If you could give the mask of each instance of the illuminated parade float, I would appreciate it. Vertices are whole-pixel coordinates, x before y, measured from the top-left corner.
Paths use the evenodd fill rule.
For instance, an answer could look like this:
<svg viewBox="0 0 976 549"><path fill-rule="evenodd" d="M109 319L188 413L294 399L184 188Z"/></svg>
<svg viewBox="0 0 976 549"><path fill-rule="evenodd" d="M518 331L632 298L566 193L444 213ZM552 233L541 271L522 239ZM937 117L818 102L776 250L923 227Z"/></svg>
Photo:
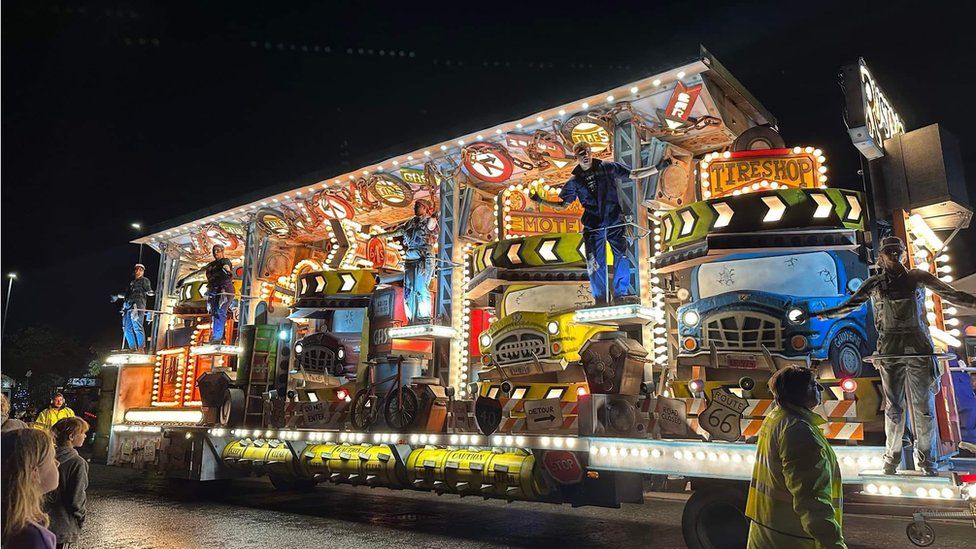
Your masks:
<svg viewBox="0 0 976 549"><path fill-rule="evenodd" d="M766 383L773 371L791 363L814 367L826 390L820 413L852 498L877 502L914 501L916 506L965 506L976 494L972 476L950 472L960 437L949 375L937 396L939 475L881 474L884 438L881 381L870 360L877 338L869 306L841 318L818 318L817 312L843 303L870 276L878 230L891 230L908 243L911 264L941 276L950 271L944 233L968 226L971 210L948 168L943 189L917 190L916 175L901 169L903 196L880 190L881 176L872 177L874 196L832 177L823 151L814 143L783 143L772 115L705 50L691 61L650 77L536 113L247 201L228 203L199 216L162 227L138 241L161 255L148 355L121 351L108 360L119 365L109 460L116 465L157 469L172 477L203 481L266 473L280 489L328 482L499 498L613 507L643 501L643 478L683 478L695 489L684 515L686 541L692 547L713 547L713 536L745 535L744 505L759 426L774 406ZM940 140L940 130L879 126L878 91L866 68L855 66L848 92L848 115L858 148L897 147L898 159ZM581 176L576 201L565 200L581 149L614 182L615 200L589 192ZM960 338L953 308L934 296L927 298L927 315L939 357ZM229 262L217 294L212 289L216 244ZM226 297L227 318L211 314L213 295Z"/></svg>

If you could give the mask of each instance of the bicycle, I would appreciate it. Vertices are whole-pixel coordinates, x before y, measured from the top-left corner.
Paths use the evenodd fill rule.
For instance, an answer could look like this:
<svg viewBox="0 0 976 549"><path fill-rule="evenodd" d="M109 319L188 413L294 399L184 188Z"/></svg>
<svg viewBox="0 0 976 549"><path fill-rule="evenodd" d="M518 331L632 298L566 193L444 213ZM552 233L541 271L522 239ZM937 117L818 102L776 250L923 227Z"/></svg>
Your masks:
<svg viewBox="0 0 976 549"><path fill-rule="evenodd" d="M402 385L402 370L403 356L398 356L396 364L396 374L379 380L375 379L375 361L369 361L369 374L365 388L358 391L352 401L350 422L357 431L368 431L376 422L381 408L387 425L398 432L404 432L410 428L418 417L419 405L419 400L415 392L410 387ZM377 395L377 386L390 382L394 384L385 395Z"/></svg>

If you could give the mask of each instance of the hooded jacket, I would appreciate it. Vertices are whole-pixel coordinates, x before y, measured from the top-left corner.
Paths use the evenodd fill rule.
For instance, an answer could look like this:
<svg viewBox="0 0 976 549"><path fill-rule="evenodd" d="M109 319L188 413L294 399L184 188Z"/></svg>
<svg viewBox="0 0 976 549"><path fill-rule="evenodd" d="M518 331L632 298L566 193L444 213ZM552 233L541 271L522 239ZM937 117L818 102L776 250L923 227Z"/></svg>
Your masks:
<svg viewBox="0 0 976 549"><path fill-rule="evenodd" d="M88 462L78 454L75 448L67 446L57 448L56 457L59 463L59 487L47 495L45 509L50 518L49 528L57 537L58 543L77 543L86 514L86 508L89 466Z"/></svg>

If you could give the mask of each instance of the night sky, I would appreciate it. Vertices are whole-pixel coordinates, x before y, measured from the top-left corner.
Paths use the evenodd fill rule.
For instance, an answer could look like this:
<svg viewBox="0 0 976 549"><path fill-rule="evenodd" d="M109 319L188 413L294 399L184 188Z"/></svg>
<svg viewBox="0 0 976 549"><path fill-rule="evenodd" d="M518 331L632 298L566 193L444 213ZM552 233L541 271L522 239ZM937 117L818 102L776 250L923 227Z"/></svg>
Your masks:
<svg viewBox="0 0 976 549"><path fill-rule="evenodd" d="M592 3L582 10L559 2L458 2L433 9L417 3L323 2L321 6L278 1L259 8L242 3L122 2L70 3L31 0L3 2L2 271L17 271L7 331L42 323L71 333L104 351L119 344L119 316L107 296L124 288L138 253L132 221L149 226L268 187L280 188L318 171L324 178L403 151L520 116L664 70L693 59L702 43L776 116L787 144L819 145L826 151L832 185L859 188L859 159L842 121L843 97L836 78L838 68L863 56L910 130L939 121L960 140L972 197L976 198L976 117L973 110L973 30L965 15L936 2L753 2L713 8L702 2L640 2L629 8L620 3ZM949 248L957 259L976 249L976 238L971 230ZM971 256L956 261L959 276L976 268ZM149 278L156 279L155 252L146 249Z"/></svg>

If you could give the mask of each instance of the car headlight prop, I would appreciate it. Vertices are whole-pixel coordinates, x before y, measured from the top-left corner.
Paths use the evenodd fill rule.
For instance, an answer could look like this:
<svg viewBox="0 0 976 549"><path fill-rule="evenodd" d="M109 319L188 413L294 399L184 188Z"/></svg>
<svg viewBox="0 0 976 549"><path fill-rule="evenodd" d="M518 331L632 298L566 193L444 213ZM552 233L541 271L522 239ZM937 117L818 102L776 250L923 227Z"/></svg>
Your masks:
<svg viewBox="0 0 976 549"><path fill-rule="evenodd" d="M688 310L683 313L682 317L682 321L685 325L690 326L696 326L700 320L700 316L698 312L694 310Z"/></svg>
<svg viewBox="0 0 976 549"><path fill-rule="evenodd" d="M297 343L295 346L295 353L297 354L301 354L303 351L303 346L301 343Z"/></svg>
<svg viewBox="0 0 976 549"><path fill-rule="evenodd" d="M492 344L492 340L491 336L487 333L482 333L479 338L479 340L480 344L484 347L488 347Z"/></svg>
<svg viewBox="0 0 976 549"><path fill-rule="evenodd" d="M547 330L549 334L554 335L558 334L559 332L559 326L558 322L554 321L550 321L547 325Z"/></svg>
<svg viewBox="0 0 976 549"><path fill-rule="evenodd" d="M787 317L790 322L796 324L800 323L803 319L805 315L804 311L797 307L793 307L787 311Z"/></svg>

